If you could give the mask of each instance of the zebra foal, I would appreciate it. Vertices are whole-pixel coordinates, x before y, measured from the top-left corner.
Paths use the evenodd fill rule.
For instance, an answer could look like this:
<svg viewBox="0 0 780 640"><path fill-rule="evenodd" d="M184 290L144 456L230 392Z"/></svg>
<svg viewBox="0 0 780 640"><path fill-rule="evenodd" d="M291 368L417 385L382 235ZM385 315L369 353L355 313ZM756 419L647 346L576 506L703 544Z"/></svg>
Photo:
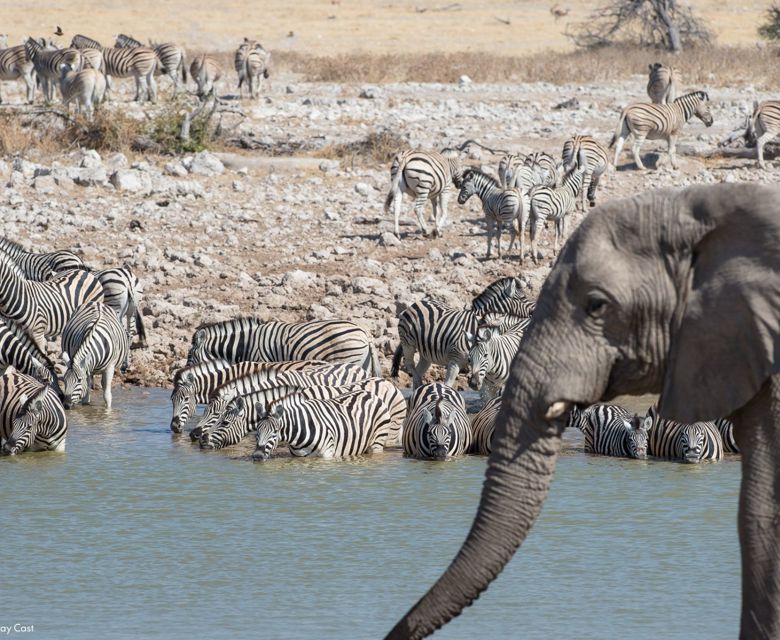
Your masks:
<svg viewBox="0 0 780 640"><path fill-rule="evenodd" d="M757 149L757 160L759 168L764 169L768 168L764 160L764 148L766 144L780 134L780 101L769 100L760 103L754 101L754 110L749 120L745 136L746 141L750 142L755 141Z"/></svg>
<svg viewBox="0 0 780 640"><path fill-rule="evenodd" d="M584 452L609 456L646 459L648 452L648 430L643 422L634 420L624 408L617 405L597 404L582 409L574 405L569 415L567 426L576 428L582 432L585 438Z"/></svg>
<svg viewBox="0 0 780 640"><path fill-rule="evenodd" d="M472 434L463 399L460 393L445 384L434 383L420 387L414 391L410 399L409 408L403 430L403 448L406 456L422 459L445 460L446 458L464 454L471 448Z"/></svg>
<svg viewBox="0 0 780 640"><path fill-rule="evenodd" d="M94 115L94 108L103 101L106 89L105 75L93 68L85 68L80 71L75 70L69 65L64 63L61 65L60 86L63 103L69 111L70 102L76 101L77 107L76 113L80 114L83 109L88 119L92 119Z"/></svg>
<svg viewBox="0 0 780 640"><path fill-rule="evenodd" d="M516 323L505 333L501 333L498 327L488 326L480 327L475 334L467 334L467 338L473 345L469 351L468 358L470 373L468 381L471 388L480 392L483 400L488 401L499 395L509 377L511 363L518 349L530 319L523 319Z"/></svg>
<svg viewBox="0 0 780 640"><path fill-rule="evenodd" d="M680 70L675 67L656 62L648 65L649 74L647 88L647 93L653 103L658 104L668 104L673 102L677 96L678 88L682 83L682 76Z"/></svg>

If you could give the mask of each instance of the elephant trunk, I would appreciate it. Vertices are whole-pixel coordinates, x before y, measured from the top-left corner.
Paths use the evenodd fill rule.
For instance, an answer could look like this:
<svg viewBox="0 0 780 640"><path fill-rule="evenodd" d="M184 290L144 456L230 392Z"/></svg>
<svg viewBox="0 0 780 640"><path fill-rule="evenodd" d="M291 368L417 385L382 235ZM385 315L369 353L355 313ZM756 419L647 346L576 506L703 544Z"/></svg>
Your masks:
<svg viewBox="0 0 780 640"><path fill-rule="evenodd" d="M553 421L543 418L538 408L533 409L539 394L518 385L506 396L498 419L492 454L489 461L479 509L467 538L458 554L442 577L388 634L387 639L395 640L423 638L442 626L474 601L503 569L525 538L541 509L551 482L565 424L565 414Z"/></svg>

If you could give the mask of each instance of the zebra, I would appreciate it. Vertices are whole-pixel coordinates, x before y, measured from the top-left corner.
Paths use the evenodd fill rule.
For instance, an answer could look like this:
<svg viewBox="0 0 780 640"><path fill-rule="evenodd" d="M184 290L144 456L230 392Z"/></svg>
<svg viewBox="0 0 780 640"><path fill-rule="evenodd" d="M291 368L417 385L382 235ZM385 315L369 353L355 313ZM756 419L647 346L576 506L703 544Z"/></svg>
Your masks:
<svg viewBox="0 0 780 640"><path fill-rule="evenodd" d="M128 336L111 308L100 302L91 302L78 308L68 321L62 333L61 341L63 357L67 356L67 367L63 380L65 400L65 408L69 409L81 402L89 404L94 374L102 373L103 396L107 410L112 407L111 385L115 369L126 370L129 350Z"/></svg>
<svg viewBox="0 0 780 640"><path fill-rule="evenodd" d="M658 104L668 104L673 102L677 96L677 89L682 83L682 78L680 70L676 67L668 66L658 62L648 65L649 73L649 77L647 87L647 93L653 103Z"/></svg>
<svg viewBox="0 0 780 640"><path fill-rule="evenodd" d="M171 42L159 43L150 43L150 47L154 50L157 55L159 62L155 71L155 75L160 75L165 74L169 76L173 85L173 97L176 96L178 89L178 77L180 73L186 86L187 78L187 72L185 62L185 53L183 48ZM142 47L145 45L131 37L124 34L120 34L116 37L115 48L137 48Z"/></svg>
<svg viewBox="0 0 780 640"><path fill-rule="evenodd" d="M234 319L201 325L194 333L187 359L187 365L210 359L222 358L232 362L247 360L274 362L297 360L324 360L330 362L355 363L377 376L382 376L375 350L365 330L353 322L337 320L321 320L293 323L278 321L267 321L252 317L240 317Z"/></svg>
<svg viewBox="0 0 780 640"><path fill-rule="evenodd" d="M20 372L52 386L57 394L61 394L57 381L58 377L54 364L46 353L42 352L23 329L10 320L0 319L0 366L7 367L13 367Z"/></svg>
<svg viewBox="0 0 780 640"><path fill-rule="evenodd" d="M553 187L558 183L558 168L554 158L550 155L544 152L535 152L525 156L524 165L532 170L537 176L537 181L544 186Z"/></svg>
<svg viewBox="0 0 780 640"><path fill-rule="evenodd" d="M27 450L36 451L64 451L66 442L67 420L63 406L58 396L51 387L14 369L10 366L0 378L0 449L3 455L16 455Z"/></svg>
<svg viewBox="0 0 780 640"><path fill-rule="evenodd" d="M0 237L0 253L6 254L20 267L24 274L29 280L44 281L56 274L73 269L77 269L83 266L82 260L70 251L62 250L46 253L38 253L27 251L19 244L5 237Z"/></svg>
<svg viewBox="0 0 780 640"><path fill-rule="evenodd" d="M45 102L51 102L54 97L54 88L60 81L62 65L67 65L72 69L80 71L83 65L81 54L77 49L71 48L50 50L33 38L29 37L25 42L25 50L34 67L36 75L42 86Z"/></svg>
<svg viewBox="0 0 780 640"><path fill-rule="evenodd" d="M471 308L463 310L452 309L433 300L426 299L408 306L398 316L399 344L392 359L391 376L397 378L402 357L413 378L413 390L422 385L422 379L431 364L437 364L446 367L445 384L452 385L460 371L467 367L470 344L466 334L475 333L482 317L489 312L508 313L519 315L532 310L532 304L525 297L514 277L498 279L472 301ZM415 353L419 354L418 363L414 364Z"/></svg>
<svg viewBox="0 0 780 640"><path fill-rule="evenodd" d="M780 101L772 100L760 102L754 102L754 110L749 120L745 134L745 138L747 142L755 141L757 148L757 159L759 168L764 169L768 169L764 159L764 148L767 143L780 134Z"/></svg>
<svg viewBox="0 0 780 640"><path fill-rule="evenodd" d="M583 211L587 211L586 201L592 207L596 205L595 193L601 178L610 165L607 149L592 136L582 135L576 135L564 142L562 153L561 171L564 175L574 170L580 151L584 151L585 170L581 192L582 198L581 202Z"/></svg>
<svg viewBox="0 0 780 640"><path fill-rule="evenodd" d="M469 453L480 455L490 455L492 451L492 440L495 428L495 422L501 406L502 396L498 395L489 401L484 406L473 419L471 424L472 436L472 443Z"/></svg>
<svg viewBox="0 0 780 640"><path fill-rule="evenodd" d="M640 148L645 139L667 139L668 154L673 168L678 169L676 157L676 140L685 123L694 115L708 127L713 124L713 118L710 111L708 94L703 91L695 91L677 98L670 104L655 104L639 103L630 105L622 110L616 130L608 148L615 147L614 165L617 167L618 158L628 137L633 136L632 150L634 161L639 169L646 170L639 155Z"/></svg>
<svg viewBox="0 0 780 640"><path fill-rule="evenodd" d="M257 424L256 437L256 448L253 454L253 460L267 460L280 441L286 442L292 455L298 457L315 455L325 458L352 456L381 451L389 428L389 417L384 403L376 396L366 391L357 390L329 399L313 399L300 392L295 392L270 404Z"/></svg>
<svg viewBox="0 0 780 640"><path fill-rule="evenodd" d="M502 188L498 182L486 173L476 169L469 169L463 173L458 198L458 203L463 206L472 195L477 195L481 201L483 211L487 225L487 260L491 257L492 242L495 229L497 225L497 255L501 259L501 235L504 224L509 224L510 234L510 242L508 250L510 253L515 241L516 234L513 222L523 213L523 203L521 191L515 188Z"/></svg>
<svg viewBox="0 0 780 640"><path fill-rule="evenodd" d="M80 71L73 70L69 64L61 64L60 86L63 104L69 109L69 103L75 100L77 105L77 113L81 113L83 108L88 119L92 119L94 112L94 106L102 102L106 88L105 76L93 68L85 68Z"/></svg>
<svg viewBox="0 0 780 640"><path fill-rule="evenodd" d="M67 271L44 282L28 281L21 270L7 255L0 253L0 312L24 327L41 351L46 352L45 338L59 336L68 319L79 306L94 301L103 301L103 288L95 276L84 270Z"/></svg>
<svg viewBox="0 0 780 640"><path fill-rule="evenodd" d="M433 383L417 388L412 394L406 419L403 430L403 441L404 455L415 458L441 460L468 452L471 446L472 434L463 399L460 393L445 384Z"/></svg>
<svg viewBox="0 0 780 640"><path fill-rule="evenodd" d="M470 371L469 386L476 391L480 391L484 400L489 401L498 395L503 388L509 376L511 363L518 349L530 319L526 318L516 322L508 332L501 333L498 327L490 326L481 326L475 334L467 334L467 340L473 344L468 355L468 362Z"/></svg>
<svg viewBox="0 0 780 640"><path fill-rule="evenodd" d="M86 36L80 34L76 34L72 39L70 45L71 48L80 49L87 49L85 48L97 49L99 50L104 48L101 43L96 40L90 38Z"/></svg>
<svg viewBox="0 0 780 640"><path fill-rule="evenodd" d="M724 452L734 453L738 453L740 452L734 436L734 424L729 420L725 418L720 418L713 421L720 434L724 445Z"/></svg>
<svg viewBox="0 0 780 640"><path fill-rule="evenodd" d="M143 289L138 279L128 266L120 268L111 268L93 272L103 287L104 303L113 310L120 322L125 321L127 337L132 349L148 347L145 329L140 308L140 304L143 293ZM138 344L133 344L133 324L139 340Z"/></svg>
<svg viewBox="0 0 780 640"><path fill-rule="evenodd" d="M537 242L537 237L545 221L550 219L555 221L554 254L558 251L559 243L565 232L565 223L567 214L573 210L578 196L582 188L586 163L583 149L579 150L576 167L563 178L561 186L556 188L542 186L533 188L530 193L530 229L532 258L534 263L538 263Z"/></svg>
<svg viewBox="0 0 780 640"><path fill-rule="evenodd" d="M575 405L569 415L567 426L579 429L584 435L584 452L610 456L646 459L648 452L648 431L644 423L632 419L627 410L618 405L596 404L583 409Z"/></svg>
<svg viewBox="0 0 780 640"><path fill-rule="evenodd" d="M192 60L190 67L190 75L197 85L197 94L200 99L204 99L209 95L215 91L215 83L220 80L223 74L222 68L217 59L206 54L202 54Z"/></svg>
<svg viewBox="0 0 780 640"><path fill-rule="evenodd" d="M26 88L26 100L28 104L34 103L35 87L35 73L33 61L29 59L25 45L19 45L0 49L0 81L7 81L16 80L20 78L24 81ZM0 95L0 105L3 99Z"/></svg>
<svg viewBox="0 0 780 640"><path fill-rule="evenodd" d="M523 166L526 158L526 154L520 153L510 153L503 155L499 162L498 169L499 183L504 189L512 186L519 186L514 183L515 173Z"/></svg>
<svg viewBox="0 0 780 640"><path fill-rule="evenodd" d="M105 74L105 67L103 55L103 51L104 47L97 41L82 35L78 34L71 39L70 47L80 50L84 63L84 65L103 72L107 83L107 88L110 88L110 80Z"/></svg>
<svg viewBox="0 0 780 640"><path fill-rule="evenodd" d="M385 202L384 209L386 213L392 208L394 213L394 227L395 235L400 238L399 220L402 202L402 194L406 194L414 199L414 210L420 229L425 237L429 235L423 212L426 202L430 200L433 208L434 236L439 236L446 223L448 213L447 208L453 184L460 189L462 170L457 155L449 150L438 152L418 150L408 150L396 154L393 160L390 173L391 183Z"/></svg>
<svg viewBox="0 0 780 640"><path fill-rule="evenodd" d="M685 424L663 419L658 416L657 405L652 405L643 420L636 416L633 421L642 422L649 435L648 444L648 452L651 456L693 463L704 461L718 461L722 459L724 446L722 438L717 426L712 422L699 422L691 424Z"/></svg>
<svg viewBox="0 0 780 640"><path fill-rule="evenodd" d="M234 67L238 75L238 87L241 97L243 97L243 82L248 83L250 98L256 98L256 89L259 85L261 74L266 80L269 76L269 68L271 54L258 43L245 38L243 43L237 49L234 56Z"/></svg>

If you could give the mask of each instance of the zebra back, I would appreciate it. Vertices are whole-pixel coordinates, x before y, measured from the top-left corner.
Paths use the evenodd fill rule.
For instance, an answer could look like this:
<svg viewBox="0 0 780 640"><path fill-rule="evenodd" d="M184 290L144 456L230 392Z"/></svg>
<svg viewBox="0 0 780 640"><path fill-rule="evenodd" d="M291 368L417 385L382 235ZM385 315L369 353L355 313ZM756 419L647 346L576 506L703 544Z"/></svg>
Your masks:
<svg viewBox="0 0 780 640"><path fill-rule="evenodd" d="M584 160L587 170L597 174L603 172L610 163L608 152L604 146L597 140L591 136L583 135L576 135L565 141L562 150L562 169L565 175L575 169L580 151L582 151Z"/></svg>
<svg viewBox="0 0 780 640"><path fill-rule="evenodd" d="M538 176L539 183L546 186L553 187L557 182L558 177L557 170L557 164L552 156L544 152L534 152L525 157L524 165L533 170Z"/></svg>
<svg viewBox="0 0 780 640"><path fill-rule="evenodd" d="M682 76L680 71L677 67L668 66L657 62L649 65L649 75L647 87L647 93L653 103L661 104L673 102L677 95L678 88L682 83Z"/></svg>
<svg viewBox="0 0 780 640"><path fill-rule="evenodd" d="M503 155L500 159L497 172L499 177L499 181L503 188L513 186L517 186L514 182L514 177L517 170L524 165L526 155L521 153L512 153Z"/></svg>
<svg viewBox="0 0 780 640"><path fill-rule="evenodd" d="M739 449L734 434L734 424L729 420L725 418L720 418L713 421L720 434L723 441L725 452L734 453L739 453Z"/></svg>
<svg viewBox="0 0 780 640"><path fill-rule="evenodd" d="M127 336L112 309L102 302L95 301L79 306L70 318L63 329L61 342L63 352L69 355L68 369L76 372L80 371L79 377L89 376L96 372L100 372L110 365L122 366L128 358L129 345Z"/></svg>
<svg viewBox="0 0 780 640"><path fill-rule="evenodd" d="M404 454L411 457L443 460L447 457L460 455L468 451L471 446L472 435L462 396L450 387L439 382L418 387L411 396L409 409L403 429L403 438Z"/></svg>
<svg viewBox="0 0 780 640"><path fill-rule="evenodd" d="M20 267L28 279L40 281L48 280L52 275L83 266L82 260L70 251L62 250L44 253L37 253L25 250L21 245L5 237L0 237L0 252L4 253Z"/></svg>
<svg viewBox="0 0 780 640"><path fill-rule="evenodd" d="M70 46L77 49L89 48L96 49L102 49L103 47L100 42L80 34L77 34L72 38Z"/></svg>
<svg viewBox="0 0 780 640"><path fill-rule="evenodd" d="M492 441L495 428L496 419L501 407L502 396L498 395L487 403L472 420L471 427L473 440L469 453L481 455L490 455L492 451Z"/></svg>
<svg viewBox="0 0 780 640"><path fill-rule="evenodd" d="M31 73L34 66L32 62L28 57L25 45L22 44L0 50L0 79L5 80L13 80L17 78Z"/></svg>
<svg viewBox="0 0 780 640"><path fill-rule="evenodd" d="M128 48L143 47L142 43L138 41L130 36L121 33L117 35L115 42L114 48Z"/></svg>
<svg viewBox="0 0 780 640"><path fill-rule="evenodd" d="M507 276L496 280L489 284L482 292L472 299L471 309L475 314L483 315L490 313L506 313L526 317L531 315L536 304L527 298L521 288L520 280L513 276Z"/></svg>

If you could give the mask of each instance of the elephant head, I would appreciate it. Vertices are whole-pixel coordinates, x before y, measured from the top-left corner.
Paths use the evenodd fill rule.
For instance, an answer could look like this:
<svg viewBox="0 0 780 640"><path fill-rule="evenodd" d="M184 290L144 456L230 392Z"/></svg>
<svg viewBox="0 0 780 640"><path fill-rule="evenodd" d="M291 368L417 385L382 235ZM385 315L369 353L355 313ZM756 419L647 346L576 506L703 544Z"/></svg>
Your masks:
<svg viewBox="0 0 780 640"><path fill-rule="evenodd" d="M541 509L550 485L570 407L609 399L619 394L661 393L660 415L686 423L744 413L764 396L780 366L780 190L749 185L718 185L649 192L629 199L613 201L594 210L570 237L542 289L530 326L514 360L499 414L478 512L465 542L446 572L387 636L392 639L425 637L470 605L502 570L526 536ZM763 586L776 598L779 572L776 561ZM741 447L753 440L740 435L740 424L735 424ZM739 520L745 566L743 523ZM764 551L764 558L778 548L779 544ZM779 411L773 427L780 433ZM763 585L756 579L752 587L758 592ZM739 517L746 501L744 487ZM743 608L743 634L747 622Z"/></svg>

